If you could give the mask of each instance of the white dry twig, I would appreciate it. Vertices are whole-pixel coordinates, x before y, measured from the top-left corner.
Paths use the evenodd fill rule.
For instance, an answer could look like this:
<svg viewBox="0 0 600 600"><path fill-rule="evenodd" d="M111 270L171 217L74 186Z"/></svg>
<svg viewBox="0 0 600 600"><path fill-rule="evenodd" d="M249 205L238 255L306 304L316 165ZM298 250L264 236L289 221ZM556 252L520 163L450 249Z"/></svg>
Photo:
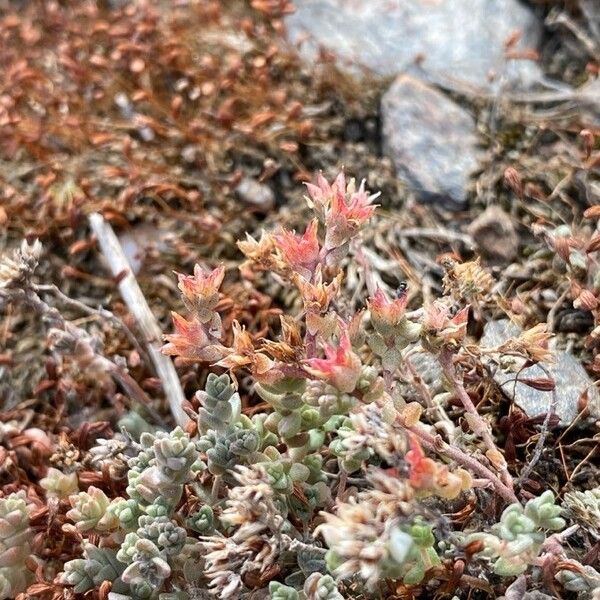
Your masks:
<svg viewBox="0 0 600 600"><path fill-rule="evenodd" d="M183 427L190 421L183 409L183 403L185 399L181 385L173 364L169 358L161 353L160 348L161 344L162 332L144 297L118 239L111 226L99 213L89 215L89 223L99 243L102 253L107 261L113 276L119 276L118 288L129 310L133 315L144 337L144 342L157 373L161 381L172 414L177 424Z"/></svg>

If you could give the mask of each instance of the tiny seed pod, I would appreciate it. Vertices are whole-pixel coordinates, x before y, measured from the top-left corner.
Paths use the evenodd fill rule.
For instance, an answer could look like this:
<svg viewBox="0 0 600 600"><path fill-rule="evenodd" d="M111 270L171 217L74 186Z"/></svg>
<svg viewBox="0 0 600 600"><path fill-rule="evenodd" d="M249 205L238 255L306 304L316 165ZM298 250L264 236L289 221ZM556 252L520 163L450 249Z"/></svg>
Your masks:
<svg viewBox="0 0 600 600"><path fill-rule="evenodd" d="M402 411L402 417L407 427L412 427L416 426L419 421L423 411L422 406L416 402L412 402L407 404Z"/></svg>

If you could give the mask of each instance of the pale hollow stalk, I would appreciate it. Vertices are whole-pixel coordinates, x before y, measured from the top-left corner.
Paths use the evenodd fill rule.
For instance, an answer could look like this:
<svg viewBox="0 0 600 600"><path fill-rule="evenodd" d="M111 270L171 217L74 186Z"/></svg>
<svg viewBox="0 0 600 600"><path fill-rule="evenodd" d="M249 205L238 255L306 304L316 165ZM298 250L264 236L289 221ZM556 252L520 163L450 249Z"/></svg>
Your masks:
<svg viewBox="0 0 600 600"><path fill-rule="evenodd" d="M438 356L438 360L446 377L453 387L465 410L471 417L468 422L472 428L474 433L482 439L487 449L493 454L502 456L493 439L492 435L488 426L477 410L471 399L465 389L456 372L452 359L452 355L449 351L444 349ZM498 468L503 482L507 486L513 489L513 483L512 478L505 464Z"/></svg>
<svg viewBox="0 0 600 600"><path fill-rule="evenodd" d="M112 228L100 214L90 214L89 219L90 226L98 241L102 252L114 277L119 277L118 289L129 310L135 318L139 328L144 336L144 342L157 374L161 381L172 415L179 426L184 427L191 421L183 409L185 398L180 382L171 359L161 353L162 332L144 297L118 239Z"/></svg>

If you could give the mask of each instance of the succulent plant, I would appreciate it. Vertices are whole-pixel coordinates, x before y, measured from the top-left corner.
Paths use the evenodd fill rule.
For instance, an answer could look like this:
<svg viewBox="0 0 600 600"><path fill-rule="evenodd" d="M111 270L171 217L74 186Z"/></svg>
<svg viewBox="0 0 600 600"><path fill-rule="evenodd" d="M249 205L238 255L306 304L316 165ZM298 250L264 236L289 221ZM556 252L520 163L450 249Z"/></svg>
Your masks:
<svg viewBox="0 0 600 600"><path fill-rule="evenodd" d="M574 561L570 561L567 564L570 568L560 570L555 577L567 591L576 592L581 600L592 598L592 594L600 589L600 574L592 565L583 565Z"/></svg>
<svg viewBox="0 0 600 600"><path fill-rule="evenodd" d="M528 501L524 508L519 504L513 504L507 507L502 514L500 522L492 527L492 533L477 533L469 535L466 541L481 541L485 548L478 554L494 562L493 567L495 573L502 576L514 576L524 573L537 556L546 538L547 531L559 531L565 527L565 520L560 516L561 508L555 504L554 494L549 490L538 497Z"/></svg>
<svg viewBox="0 0 600 600"><path fill-rule="evenodd" d="M300 236L288 230L238 244L257 274L270 271L296 291L299 312L258 333L250 320L234 321L228 333L219 312L224 266L209 271L197 266L193 275L179 275L179 286L191 320L174 315L176 334L169 336L165 353L229 370L227 375L209 374L204 390L196 392L197 420L169 432L154 430L130 414L131 436L122 430L119 444L100 444L93 452L104 473L113 466L126 490L125 498L110 499L96 487L70 496L70 517L84 541L84 557L67 563L60 580L82 595L110 580L111 600L186 600L213 591L223 600L234 600L255 591L274 600L341 600L342 592L353 598L398 593L421 596L456 574L456 557L465 541L478 541L480 563L465 560L466 575L478 575L486 559L497 576L515 576L537 563L542 550L560 556L558 580L569 590L589 594L596 572L574 566L557 550L560 536L546 537L566 525L550 491L522 506L516 500L514 483L489 422L479 414L474 398L477 376L486 365L465 344L469 315L486 311L491 278L476 260L456 266L444 260L446 295L407 315L407 286L390 295L388 278L359 277L359 288L368 290L367 310L356 311L358 296L342 297L345 270L362 263L351 242L374 210L373 197L340 175L332 185L320 176L317 186L309 185L310 205L317 217ZM485 533L440 535L453 525L442 516L457 507L449 502L472 491L475 476L481 499L492 492L508 505L499 522ZM566 513L593 533L598 510L597 493L566 495ZM436 395L407 358L414 352L432 354L443 375L445 394ZM547 335L539 329L511 350L524 352L532 362L548 357ZM60 498L77 488L77 478L51 469L43 483L49 494ZM269 405L268 410L250 417L242 412L236 376L247 394L255 394ZM0 591L24 588L20 582L7 582L6 567L0 567ZM7 554L21 571L28 545ZM277 340L263 337L278 330ZM75 528L67 526L64 531L77 536ZM462 419L468 432L456 426ZM447 415L449 400L456 401Z"/></svg>
<svg viewBox="0 0 600 600"><path fill-rule="evenodd" d="M230 377L226 374L219 376L212 373L208 376L204 391L196 392L196 397L202 406L198 412L198 429L205 434L209 429L218 432L222 432L230 425L236 424L241 412L241 404L239 395L232 384Z"/></svg>
<svg viewBox="0 0 600 600"><path fill-rule="evenodd" d="M202 534L206 534L213 530L215 521L214 513L211 507L207 505L200 508L190 515L186 521L187 527Z"/></svg>
<svg viewBox="0 0 600 600"><path fill-rule="evenodd" d="M299 600L300 597L298 591L292 587L287 586L279 582L275 581L271 581L269 584L269 593L271 600Z"/></svg>
<svg viewBox="0 0 600 600"><path fill-rule="evenodd" d="M166 516L156 517L145 515L139 518L139 528L136 534L141 538L151 540L157 547L167 555L174 555L179 553L185 544L186 538L186 531Z"/></svg>
<svg viewBox="0 0 600 600"><path fill-rule="evenodd" d="M30 543L32 535L29 525L29 516L31 509L26 500L25 492L19 492L0 499L0 599L13 598L25 588L30 578L29 572L24 563L30 554Z"/></svg>
<svg viewBox="0 0 600 600"><path fill-rule="evenodd" d="M60 581L64 584L73 586L75 593L83 593L91 589L100 585L105 581L109 581L113 582L119 578L124 570L124 565L117 559L116 554L113 550L103 548L99 548L90 543L84 543L83 558L69 561L64 566L64 571L60 577Z"/></svg>
<svg viewBox="0 0 600 600"><path fill-rule="evenodd" d="M65 499L78 491L78 478L76 473L74 472L66 474L55 468L51 467L44 478L40 480L40 486L45 489L48 497L53 497L61 499Z"/></svg>
<svg viewBox="0 0 600 600"><path fill-rule="evenodd" d="M164 582L171 574L170 560L181 554L187 541L187 531L170 517L183 491L183 485L193 477L192 469L198 458L196 446L182 430L178 428L169 433L142 433L138 455L129 460L128 491L131 497L124 499L120 498L108 503L108 498L98 489L91 487L85 492L70 497L72 508L69 514L80 531L108 532L117 525L126 534L118 550L114 551L87 543L84 547L84 557L67 563L59 581L73 586L76 593L82 593L107 581L113 581L113 593L123 593L129 598L142 600L157 596Z"/></svg>
<svg viewBox="0 0 600 600"><path fill-rule="evenodd" d="M244 461L244 457L251 455L259 449L260 443L260 437L253 429L243 429L239 427L230 427L220 433L211 430L197 441L197 448L202 452L206 452L208 470L215 475L223 474Z"/></svg>
<svg viewBox="0 0 600 600"><path fill-rule="evenodd" d="M69 501L73 509L67 512L67 517L71 519L80 532L84 532L93 529L101 532L108 531L117 527L119 523L119 519L114 511L108 511L110 500L101 490L91 485L87 492L80 492L69 497Z"/></svg>
<svg viewBox="0 0 600 600"><path fill-rule="evenodd" d="M128 584L136 589L138 594L147 597L148 594L160 589L163 583L171 574L171 568L159 549L151 540L145 539L138 539L135 544L135 551L132 557L132 561L125 569L122 574L121 578L124 583Z"/></svg>
<svg viewBox="0 0 600 600"><path fill-rule="evenodd" d="M191 442L189 436L179 427L169 433L159 432L155 435L148 433L143 433L140 439L143 449L138 458L131 461L133 468L129 473L129 480L128 493L131 497L150 504L161 497L173 504L177 503L183 491L183 486L192 476L192 469L199 456L195 443Z"/></svg>
<svg viewBox="0 0 600 600"><path fill-rule="evenodd" d="M320 416L323 421L334 415L347 415L352 407L357 403L356 398L349 394L341 392L331 385L321 380L315 380L308 383L302 397L303 401L308 405L317 408Z"/></svg>
<svg viewBox="0 0 600 600"><path fill-rule="evenodd" d="M121 527L126 530L132 530L138 528L138 519L143 514L138 500L131 499L118 499L112 502L107 512L118 520Z"/></svg>
<svg viewBox="0 0 600 600"><path fill-rule="evenodd" d="M333 455L337 457L341 468L348 473L352 473L360 469L364 462L368 460L373 454L373 449L366 443L366 439L356 435L352 422L349 418L345 418L338 426L328 423L325 428L329 429L333 427L337 436L329 443L329 448Z"/></svg>
<svg viewBox="0 0 600 600"><path fill-rule="evenodd" d="M320 573L313 573L306 580L303 590L306 600L343 600L343 597L338 590L336 583L330 575L324 575Z"/></svg>

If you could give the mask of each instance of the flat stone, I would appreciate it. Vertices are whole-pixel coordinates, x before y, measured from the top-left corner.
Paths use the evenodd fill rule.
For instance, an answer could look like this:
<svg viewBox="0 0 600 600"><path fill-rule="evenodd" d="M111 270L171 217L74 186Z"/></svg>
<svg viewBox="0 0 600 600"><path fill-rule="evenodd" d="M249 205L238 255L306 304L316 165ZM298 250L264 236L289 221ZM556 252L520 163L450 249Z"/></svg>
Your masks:
<svg viewBox="0 0 600 600"><path fill-rule="evenodd" d="M511 216L496 206L490 206L469 225L468 232L471 236L479 248L488 256L500 259L507 262L516 257L518 249L519 241Z"/></svg>
<svg viewBox="0 0 600 600"><path fill-rule="evenodd" d="M255 180L245 176L239 183L235 190L238 196L243 202L264 212L267 212L272 209L275 203L275 197L273 192L270 187Z"/></svg>
<svg viewBox="0 0 600 600"><path fill-rule="evenodd" d="M517 30L523 34L517 48L537 48L541 33L541 25L533 12L517 0L294 0L296 11L285 19L291 42L302 42L302 51L313 60L319 48L324 48L354 69L358 66L365 67L380 75L394 75L405 71L416 63L433 77L441 76L489 88L498 84L529 85L539 78L540 68L530 60L505 60L505 43Z"/></svg>
<svg viewBox="0 0 600 600"><path fill-rule="evenodd" d="M384 95L381 108L384 149L393 162L398 174L414 190L421 201L430 202L439 202L448 208L459 210L464 208L470 174L478 165L479 152L474 119L469 113L439 91L409 75L400 75Z"/></svg>
<svg viewBox="0 0 600 600"><path fill-rule="evenodd" d="M443 372L437 359L431 354L427 352L420 352L412 355L411 354L410 361L414 369L428 387L435 393L443 390Z"/></svg>
<svg viewBox="0 0 600 600"><path fill-rule="evenodd" d="M572 353L556 350L554 363L546 362L541 363L555 381L557 401L556 413L562 426L567 426L574 421L579 413L579 400L587 390L588 398L588 407L591 417L595 419L600 419L600 393L578 359ZM503 370L491 361L487 366L496 382L507 396L513 400L531 418L547 413L552 397L552 392L541 391L519 382L515 382L516 374L521 379L548 378L541 366L535 365L519 371L519 367L523 364L523 360L517 358L511 371ZM507 319L487 322L481 341L481 347L496 347L521 333L521 329Z"/></svg>

